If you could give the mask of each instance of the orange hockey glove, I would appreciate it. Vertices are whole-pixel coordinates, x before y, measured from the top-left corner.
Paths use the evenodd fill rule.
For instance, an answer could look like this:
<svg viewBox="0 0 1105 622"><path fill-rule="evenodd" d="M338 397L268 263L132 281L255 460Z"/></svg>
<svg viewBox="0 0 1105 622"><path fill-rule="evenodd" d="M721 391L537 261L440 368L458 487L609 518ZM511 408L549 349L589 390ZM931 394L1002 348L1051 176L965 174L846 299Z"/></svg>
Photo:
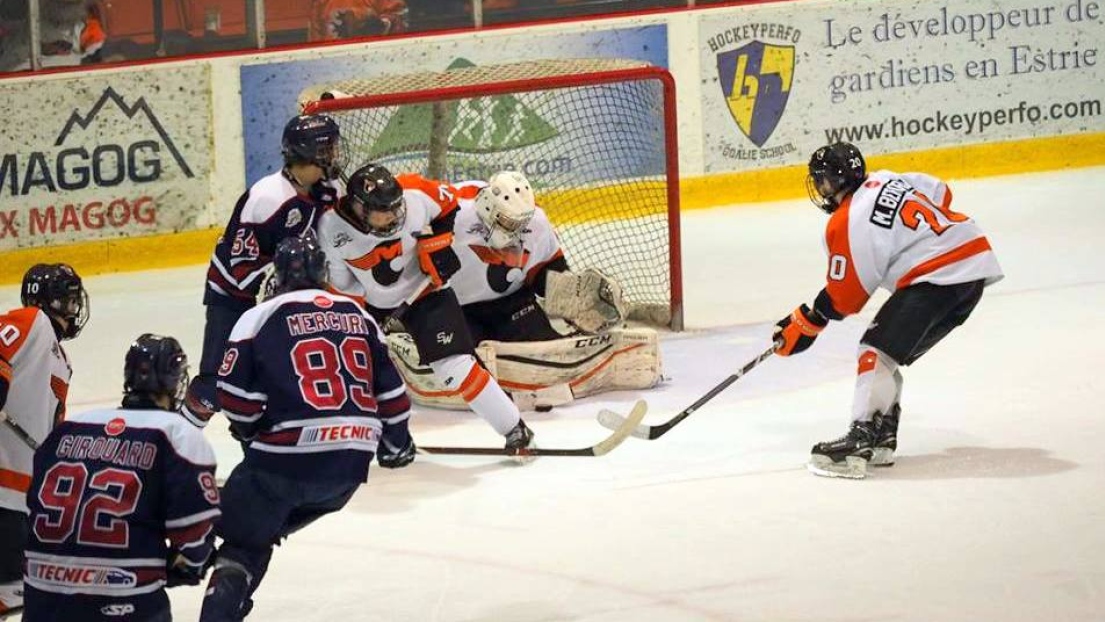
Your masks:
<svg viewBox="0 0 1105 622"><path fill-rule="evenodd" d="M823 316L820 312L810 309L806 304L802 304L789 315L776 323L773 336L775 351L779 356L788 356L802 352L810 347L818 335L828 323L828 319Z"/></svg>
<svg viewBox="0 0 1105 622"><path fill-rule="evenodd" d="M441 288L460 268L460 262L455 252L451 247L454 236L450 230L440 233L431 233L413 234L417 241L417 251L420 268L430 279L435 286Z"/></svg>

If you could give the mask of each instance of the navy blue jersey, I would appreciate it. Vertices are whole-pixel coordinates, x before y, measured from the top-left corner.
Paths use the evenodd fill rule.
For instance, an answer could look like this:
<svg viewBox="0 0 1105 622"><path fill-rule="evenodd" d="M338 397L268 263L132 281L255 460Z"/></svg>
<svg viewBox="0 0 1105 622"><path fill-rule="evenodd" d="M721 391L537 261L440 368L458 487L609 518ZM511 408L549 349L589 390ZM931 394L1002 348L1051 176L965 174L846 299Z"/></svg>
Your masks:
<svg viewBox="0 0 1105 622"><path fill-rule="evenodd" d="M218 375L219 400L233 427L248 443L244 463L301 480L366 481L370 463L380 441L396 449L407 445L410 401L404 384L388 355L383 336L375 322L358 304L346 297L315 289L290 292L271 298L243 314L232 331Z"/></svg>
<svg viewBox="0 0 1105 622"><path fill-rule="evenodd" d="M139 597L160 591L166 585L167 559L201 569L213 551L213 521L220 515L214 451L198 429L177 413L154 409L104 409L79 414L57 425L35 454L33 478L27 494L29 538L26 551L25 584L61 600L77 595L118 598Z"/></svg>
<svg viewBox="0 0 1105 622"><path fill-rule="evenodd" d="M254 306L266 269L271 263L276 246L285 238L301 236L315 225L322 211L335 203L341 192L337 187L329 182L321 181L312 187L309 195L299 194L286 173L282 170L260 179L240 197L223 234L217 242L208 270L204 301L206 305L222 305L244 310Z"/></svg>

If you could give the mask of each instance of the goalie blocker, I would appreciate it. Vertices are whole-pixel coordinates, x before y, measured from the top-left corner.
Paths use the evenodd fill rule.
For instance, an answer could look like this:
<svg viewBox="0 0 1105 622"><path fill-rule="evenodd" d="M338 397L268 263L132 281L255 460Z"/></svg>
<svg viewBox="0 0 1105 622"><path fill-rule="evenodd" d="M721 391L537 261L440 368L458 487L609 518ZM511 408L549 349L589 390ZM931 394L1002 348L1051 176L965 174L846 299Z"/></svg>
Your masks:
<svg viewBox="0 0 1105 622"><path fill-rule="evenodd" d="M626 328L595 335L584 335L539 342L514 342L482 341L475 350L486 368L511 395L520 410L532 410L566 404L577 398L612 390L653 388L663 378L657 331L645 328ZM435 378L429 367L421 365L416 347L408 333L393 333L387 337L389 352L405 380L413 400L420 405L462 410L467 408L459 393L449 390Z"/></svg>

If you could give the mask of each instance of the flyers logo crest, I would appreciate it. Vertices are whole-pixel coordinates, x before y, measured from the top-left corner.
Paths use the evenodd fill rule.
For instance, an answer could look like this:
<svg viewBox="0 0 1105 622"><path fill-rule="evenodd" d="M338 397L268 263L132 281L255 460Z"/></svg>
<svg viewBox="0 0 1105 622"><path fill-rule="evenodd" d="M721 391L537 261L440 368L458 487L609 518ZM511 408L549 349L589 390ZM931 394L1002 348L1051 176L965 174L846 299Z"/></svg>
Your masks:
<svg viewBox="0 0 1105 622"><path fill-rule="evenodd" d="M508 277L510 272L515 269L523 270L530 256L529 251L522 249L506 249L500 250L478 245L469 245L470 248L483 263L487 265L486 277L489 287L497 293L503 293L509 289L511 282Z"/></svg>
<svg viewBox="0 0 1105 622"><path fill-rule="evenodd" d="M400 240L392 240L383 243L377 246L367 253L359 257L346 260L349 265L362 270L372 270L382 262L394 259L402 254L402 245Z"/></svg>
<svg viewBox="0 0 1105 622"><path fill-rule="evenodd" d="M397 239L381 243L365 254L359 257L345 260L349 265L360 270L371 271L375 280L380 284L386 286L394 284L399 278L402 270L397 271L391 268L389 262L402 255L403 249L401 240Z"/></svg>
<svg viewBox="0 0 1105 622"><path fill-rule="evenodd" d="M758 147L762 147L771 136L782 116L788 101L794 76L795 47L766 44L760 41L753 41L739 48L721 53L716 56L719 79L729 111L741 131Z"/></svg>

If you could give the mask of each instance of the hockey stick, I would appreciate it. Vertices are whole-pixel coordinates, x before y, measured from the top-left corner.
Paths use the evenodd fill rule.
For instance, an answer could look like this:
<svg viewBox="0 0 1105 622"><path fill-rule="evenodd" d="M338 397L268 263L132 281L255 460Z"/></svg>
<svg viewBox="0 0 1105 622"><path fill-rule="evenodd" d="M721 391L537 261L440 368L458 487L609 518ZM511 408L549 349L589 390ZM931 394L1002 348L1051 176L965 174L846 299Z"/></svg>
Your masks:
<svg viewBox="0 0 1105 622"><path fill-rule="evenodd" d="M392 310L381 325L381 328L386 332L395 332L400 325L403 317L414 303L419 299L430 292L433 288L432 280L427 276L409 296L401 302L399 306Z"/></svg>
<svg viewBox="0 0 1105 622"><path fill-rule="evenodd" d="M623 422L610 436L592 446L577 449L535 448L522 450L490 447L418 447L418 451L427 454L454 455L530 456L595 457L607 454L627 439L646 414L647 406L646 401L638 400L626 418L606 410L599 414L608 412Z"/></svg>
<svg viewBox="0 0 1105 622"><path fill-rule="evenodd" d="M662 436L705 404L762 362L771 356L774 352L774 345L755 358L738 371L724 380L684 410L664 423L656 425L636 425L631 433L633 437L649 440L654 440ZM600 424L611 429L620 428L625 422L621 416L608 410L602 410L597 417Z"/></svg>
<svg viewBox="0 0 1105 622"><path fill-rule="evenodd" d="M33 451L38 449L39 443L23 428L18 423L11 419L5 411L0 410L0 420Z"/></svg>

